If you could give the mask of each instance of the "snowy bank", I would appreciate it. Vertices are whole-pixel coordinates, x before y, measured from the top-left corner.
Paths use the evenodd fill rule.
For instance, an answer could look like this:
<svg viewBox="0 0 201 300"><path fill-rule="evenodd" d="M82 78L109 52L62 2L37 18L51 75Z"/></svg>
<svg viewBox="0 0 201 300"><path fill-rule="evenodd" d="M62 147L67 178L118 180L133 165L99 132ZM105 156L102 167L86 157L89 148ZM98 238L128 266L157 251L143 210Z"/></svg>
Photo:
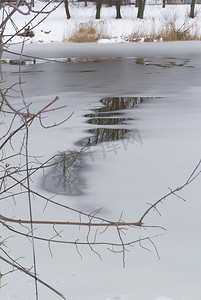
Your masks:
<svg viewBox="0 0 201 300"><path fill-rule="evenodd" d="M193 20L188 18L190 7L189 5L167 5L165 9L160 5L146 5L143 20L137 18L137 9L134 5L128 6L122 6L121 11L122 15L122 19L115 20L116 6L110 7L103 6L101 10L101 20L95 20L95 5L90 3L85 7L83 3L70 3L69 7L71 15L71 19L67 20L65 13L64 5L62 4L40 23L45 14L39 15L31 24L35 35L26 42L31 43L48 43L74 41L72 42L92 41L107 42L146 41L163 40L167 34L167 30L174 30L180 39L182 32L187 32L186 38L195 39L199 39L201 31L199 18L200 14L199 5L197 5L197 11L196 16ZM30 20L31 16L23 16L23 19L16 13L13 19L18 29L21 28ZM5 33L8 35L13 34L16 28L9 22ZM40 10L46 3L38 2L34 10ZM51 11L57 4L50 4L45 11ZM12 42L22 41L22 38L13 38Z"/></svg>

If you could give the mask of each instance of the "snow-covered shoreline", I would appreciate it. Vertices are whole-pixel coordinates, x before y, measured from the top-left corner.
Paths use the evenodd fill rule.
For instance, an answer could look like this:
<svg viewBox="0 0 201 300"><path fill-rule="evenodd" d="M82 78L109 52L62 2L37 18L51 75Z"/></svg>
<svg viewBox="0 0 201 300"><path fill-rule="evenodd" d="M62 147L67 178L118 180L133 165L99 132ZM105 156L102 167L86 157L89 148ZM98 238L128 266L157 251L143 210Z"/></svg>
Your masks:
<svg viewBox="0 0 201 300"><path fill-rule="evenodd" d="M125 42L131 40L132 35L134 42L136 34L138 40L143 42L145 38L149 39L153 34L157 35L166 23L170 22L175 23L175 27L182 30L189 28L191 32L196 32L198 36L201 33L199 17L200 13L199 4L196 8L197 13L195 19L189 19L188 17L190 6L188 5L167 5L165 9L160 5L146 5L144 16L143 20L137 18L137 9L134 5L128 6L122 6L122 19L115 20L115 6L111 7L103 6L101 12L101 20L95 20L95 5L90 3L85 7L83 3L75 4L70 2L69 7L71 14L71 19L67 20L65 13L64 5L62 4L54 11L41 23L40 22L44 17L44 15L39 16L32 22L31 26L33 27L34 37L27 40L27 43L43 43L66 42L70 40L80 29L92 27L96 32L98 42L106 43L113 42ZM22 28L30 19L31 15L20 17L19 14L15 14L13 20L18 28ZM15 31L11 23L8 23L5 34L9 35L15 32ZM37 10L41 9L45 4L42 2L37 2L35 9ZM51 4L47 7L46 11L52 10L57 4ZM18 37L13 39L12 42L18 42L22 41L22 38Z"/></svg>

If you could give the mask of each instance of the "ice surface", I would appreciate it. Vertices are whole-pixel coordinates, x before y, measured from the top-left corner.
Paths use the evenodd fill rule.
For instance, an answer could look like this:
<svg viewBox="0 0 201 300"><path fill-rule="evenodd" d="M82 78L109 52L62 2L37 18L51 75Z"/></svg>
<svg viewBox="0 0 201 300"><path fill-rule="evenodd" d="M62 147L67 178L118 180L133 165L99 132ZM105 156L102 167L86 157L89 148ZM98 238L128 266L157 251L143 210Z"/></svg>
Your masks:
<svg viewBox="0 0 201 300"><path fill-rule="evenodd" d="M59 64L51 63L23 66L24 93L28 103L32 103L32 111L37 111L56 96L60 96L60 105L68 104L68 107L51 114L45 122L49 123L61 120L74 111L74 114L67 123L50 130L42 130L38 123L34 123L31 131L30 154L41 155L46 159L57 153L74 149L76 141L86 137L86 132L91 124L86 123L84 115L89 114L100 105L99 101L106 97L153 97L148 102L139 104L130 114L132 127L139 130L143 142L128 143L125 150L121 141L117 141L118 151L116 155L111 145L105 144L105 156L101 148L97 147L93 161L88 160L87 165L83 170L82 176L85 180L81 196L59 196L61 202L78 209L89 212L101 207L101 216L118 220L122 211L124 220L136 221L146 208L152 203L168 192L168 188L175 188L186 180L200 159L201 142L200 138L201 116L201 63L201 42L177 43L113 45L86 44L81 46L57 44L51 46L32 45L25 47L25 53L49 57L123 57L115 61L70 63ZM36 246L39 275L60 290L68 299L77 300L162 300L197 300L201 294L200 281L201 274L200 265L201 240L200 235L200 178L182 192L182 196L188 199L186 203L173 196L160 206L161 217L155 212L151 213L145 221L149 224L162 225L167 229L166 235L154 239L162 260L158 259L153 247L148 243L142 245L151 249L151 253L136 245L126 256L126 267L122 268L122 256L98 247L102 260L87 248L80 248L83 260L80 259L75 247L52 245L53 260L48 253L48 247L37 242ZM1 299L5 300L10 299L21 300L34 299L33 282L24 275L16 271L5 279L8 284L1 289ZM8 240L8 245L13 248L11 255L27 257L21 261L31 266L31 253L29 240L25 244L20 237L17 241ZM5 78L10 82L16 82L18 66L5 64L3 68ZM19 217L26 212L23 198L16 208L12 203L6 207L8 213ZM66 214L61 208L53 209L48 205L46 213L53 219L66 219ZM53 195L43 190L42 173L36 178L33 187L49 196ZM40 286L40 299L55 300L56 296ZM43 218L42 211L44 205L36 200L34 212L37 218ZM74 240L78 233L83 238L86 233L84 229L80 230L68 231L68 238ZM154 231L135 230L133 238L158 233ZM164 60L169 63L168 57L172 57L178 63L164 69ZM21 99L17 98L12 100L16 107L21 107ZM150 64L136 63L138 57L138 62L144 60L154 62ZM186 62L185 66L178 66L185 58ZM113 238L113 233L109 232L107 238ZM49 234L48 229L43 229L45 234ZM82 72L87 70L94 70L94 72Z"/></svg>

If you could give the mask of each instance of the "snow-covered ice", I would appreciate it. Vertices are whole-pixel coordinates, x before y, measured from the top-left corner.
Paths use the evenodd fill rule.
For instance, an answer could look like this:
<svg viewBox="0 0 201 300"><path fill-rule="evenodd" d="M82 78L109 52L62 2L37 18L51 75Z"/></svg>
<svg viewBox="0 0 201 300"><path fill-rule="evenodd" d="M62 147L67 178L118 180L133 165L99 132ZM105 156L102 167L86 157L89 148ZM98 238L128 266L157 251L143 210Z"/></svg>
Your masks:
<svg viewBox="0 0 201 300"><path fill-rule="evenodd" d="M78 209L89 211L102 207L102 215L108 218L118 219L122 211L124 211L124 220L136 220L147 207L147 202L152 203L173 188L184 182L200 158L200 90L200 42L183 42L181 43L143 44L127 44L111 45L88 44L78 47L73 44L56 44L47 49L42 45L32 45L25 47L25 53L41 56L52 57L98 57L108 57L115 56L124 58L103 62L91 62L58 64L50 63L23 66L25 84L24 91L27 101L32 103L33 110L37 110L55 96L59 96L62 105L67 104L68 108L63 111L58 111L54 117L59 121L75 110L74 116L64 125L50 130L43 130L35 123L32 128L31 154L42 155L47 158L59 151L73 150L76 142L86 136L87 125L84 114L89 113L92 108L100 106L99 102L103 97L121 96L154 97L152 101L142 103L130 113L133 117L132 126L138 128L144 144L136 143L130 145L126 150L122 146L116 155L111 150L104 158L100 151L96 159L83 169L82 175L85 179L84 192L81 196L60 196L61 200ZM126 255L126 268L122 267L122 257L100 249L102 261L87 249L81 249L82 261L74 248L53 246L54 259L47 255L48 249L37 244L38 273L59 289L70 299L127 299L148 300L168 298L190 300L197 300L200 294L200 226L200 187L199 179L181 193L189 200L185 203L177 198L168 199L160 208L161 218L155 213L150 214L146 221L152 224L159 224L167 228L167 235L158 237L155 241L161 257L159 262L153 248L151 253L137 247ZM8 285L1 289L1 299L23 300L34 296L28 287L33 285L23 274L13 273ZM3 65L6 79L12 70L10 81L15 81L17 66ZM55 296L40 287L41 298L55 299ZM65 218L64 212L59 209L51 213L50 207L49 212L55 218ZM41 190L42 175L35 179L34 187ZM23 252L25 257L30 257L29 248L24 247ZM15 214L21 216L21 204L15 208ZM22 251L20 244L14 246L16 255ZM148 63L136 63L137 58L142 58ZM163 66L171 60L175 61L175 65ZM136 235L146 235L146 232L137 232ZM185 59L186 65L180 65ZM21 99L16 99L17 106ZM23 285L19 285L19 278ZM95 72L86 72L91 69Z"/></svg>
<svg viewBox="0 0 201 300"><path fill-rule="evenodd" d="M200 159L201 141L200 136L201 120L200 116L201 110L201 42L191 42L113 44L84 44L80 45L67 43L35 44L25 45L25 54L41 57L62 59L73 58L82 58L81 62L51 63L36 63L22 66L23 91L27 102L32 103L31 108L34 112L39 110L56 96L60 97L60 105L69 105L65 109L52 113L47 121L60 121L74 111L73 115L66 124L44 131L36 121L30 129L30 155L42 155L44 160L57 153L74 149L76 142L86 137L89 126L84 115L101 106L100 100L107 97L152 97L152 100L145 101L128 113L133 120L129 121L129 126L139 130L143 143L134 142L125 149L119 140L115 143L119 145L117 154L113 151L107 151L105 157L97 144L96 148L95 161L88 161L81 174L84 179L81 194L76 196L58 195L59 201L80 210L89 212L102 207L101 216L117 220L123 210L123 220L137 221L147 207L170 190L184 183ZM63 293L69 300L198 300L201 294L200 279L201 275L200 200L200 177L180 193L187 203L173 196L160 206L161 217L154 211L145 219L146 223L164 226L167 230L166 234L153 239L161 257L160 261L150 243L143 244L150 252L136 245L126 256L126 268L122 267L122 256L111 252L104 248L98 247L102 260L87 247L79 248L83 259L78 255L75 246L52 245L52 259L48 247L36 242L37 267L39 276ZM2 284L6 284L0 291L2 300L34 300L34 282L21 272L15 272L2 278ZM10 254L16 257L22 257L20 263L31 266L31 243L18 236L17 240L11 238L6 242L12 250ZM10 201L0 207L6 215L25 218L29 215L26 200L23 196L16 206ZM7 80L6 86L18 80L18 65L2 64L4 78ZM66 213L62 208L48 206L45 215L53 219L66 220ZM52 193L45 190L43 184L43 172L32 183L33 188L51 198ZM40 299L54 300L58 297L40 285ZM42 211L44 204L37 200L34 203L34 218L44 218ZM83 228L68 232L68 238L74 240L78 233L82 238L87 233ZM149 232L142 230L133 231L133 238L158 234L155 230ZM21 107L22 103L20 97L11 100L16 107ZM10 59L16 56L4 53L3 59ZM16 45L9 48L20 52L20 47ZM113 238L113 232L107 232L107 239ZM83 58L98 58L100 60L88 61ZM45 228L42 233L47 235L52 234ZM1 269L2 274L5 267L3 263Z"/></svg>

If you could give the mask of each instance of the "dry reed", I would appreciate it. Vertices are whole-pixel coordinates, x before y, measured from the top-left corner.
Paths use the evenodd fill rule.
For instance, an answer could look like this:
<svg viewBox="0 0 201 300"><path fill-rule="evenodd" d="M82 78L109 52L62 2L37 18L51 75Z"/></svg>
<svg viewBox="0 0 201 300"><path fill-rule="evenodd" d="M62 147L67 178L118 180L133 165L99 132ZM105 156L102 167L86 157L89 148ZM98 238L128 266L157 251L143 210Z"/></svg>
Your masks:
<svg viewBox="0 0 201 300"><path fill-rule="evenodd" d="M93 22L89 22L91 23L81 23L76 30L72 33L68 39L69 42L79 43L96 42L100 39L105 38L106 38L104 31L101 25L99 31L97 29Z"/></svg>

